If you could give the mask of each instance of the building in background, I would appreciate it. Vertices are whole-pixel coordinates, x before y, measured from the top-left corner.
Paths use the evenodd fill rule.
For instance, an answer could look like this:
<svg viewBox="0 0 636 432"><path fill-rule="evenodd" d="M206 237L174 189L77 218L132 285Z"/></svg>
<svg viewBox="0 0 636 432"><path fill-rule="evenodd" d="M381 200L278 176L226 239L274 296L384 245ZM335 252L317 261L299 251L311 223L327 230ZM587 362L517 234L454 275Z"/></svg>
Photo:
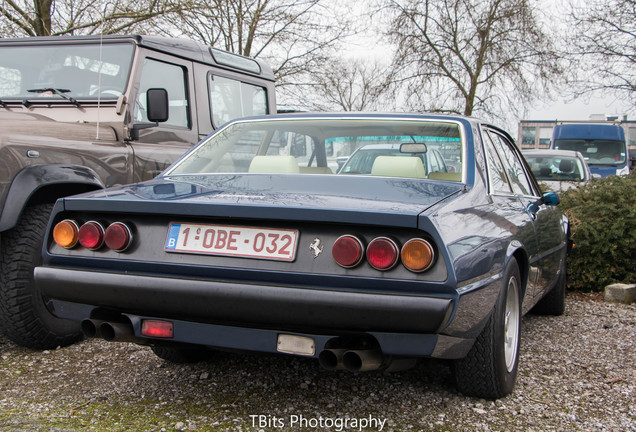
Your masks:
<svg viewBox="0 0 636 432"><path fill-rule="evenodd" d="M569 120L565 121L555 120L521 120L519 124L518 135L518 144L521 149L549 149L554 127L558 123L589 123L614 122L620 124L624 129L627 140L628 148L632 156L636 150L636 120L627 120L627 116L607 115L592 115L589 120L579 120L575 121Z"/></svg>

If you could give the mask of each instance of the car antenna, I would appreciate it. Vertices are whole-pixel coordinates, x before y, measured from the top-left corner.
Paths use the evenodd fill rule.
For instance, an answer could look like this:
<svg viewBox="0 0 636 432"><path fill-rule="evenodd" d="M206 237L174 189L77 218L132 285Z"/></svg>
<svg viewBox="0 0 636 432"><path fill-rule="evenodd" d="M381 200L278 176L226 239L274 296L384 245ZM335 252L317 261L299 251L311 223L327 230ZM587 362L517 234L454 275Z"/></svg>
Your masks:
<svg viewBox="0 0 636 432"><path fill-rule="evenodd" d="M102 61L103 47L103 27L107 8L110 2L106 2L102 16L100 33L99 50L99 64L98 73L97 106L96 136L96 140L100 140L99 132L100 126L100 121L101 89L102 69L103 65Z"/></svg>

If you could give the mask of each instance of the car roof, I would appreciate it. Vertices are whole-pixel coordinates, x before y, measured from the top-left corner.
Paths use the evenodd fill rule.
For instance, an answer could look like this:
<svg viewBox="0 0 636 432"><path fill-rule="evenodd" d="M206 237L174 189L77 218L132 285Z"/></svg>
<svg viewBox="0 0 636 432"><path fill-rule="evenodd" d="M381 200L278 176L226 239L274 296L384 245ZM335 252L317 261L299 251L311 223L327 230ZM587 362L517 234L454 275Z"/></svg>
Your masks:
<svg viewBox="0 0 636 432"><path fill-rule="evenodd" d="M291 112L287 113L282 113L239 118L232 121L235 122L253 120L263 120L272 121L288 119L317 119L321 118L328 119L374 119L397 120L428 120L451 121L457 121L467 123L476 123L481 122L477 119L458 115L449 115L430 113L391 113L369 112Z"/></svg>
<svg viewBox="0 0 636 432"><path fill-rule="evenodd" d="M232 65L228 66L234 69L240 69L247 74L259 76L274 81L274 76L271 67L262 61L215 49L207 45L189 39L142 35L94 35L66 36L44 36L17 38L8 38L0 39L0 46L52 45L94 43L98 42L105 44L121 42L129 42L158 51L186 59L213 65L222 68L229 65L215 58L216 53L249 62L259 66L260 73Z"/></svg>

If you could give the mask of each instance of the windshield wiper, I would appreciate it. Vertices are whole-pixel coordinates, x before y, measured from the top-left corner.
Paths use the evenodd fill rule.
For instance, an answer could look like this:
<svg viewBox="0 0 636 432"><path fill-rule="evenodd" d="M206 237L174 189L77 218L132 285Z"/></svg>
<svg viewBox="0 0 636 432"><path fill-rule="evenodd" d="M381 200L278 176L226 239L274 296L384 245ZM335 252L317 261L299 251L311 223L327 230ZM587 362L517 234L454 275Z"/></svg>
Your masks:
<svg viewBox="0 0 636 432"><path fill-rule="evenodd" d="M51 92L62 97L78 107L82 106L77 100L71 96L64 94L72 91L68 89L48 88L38 88L36 89L27 89L27 92L34 93L40 93Z"/></svg>

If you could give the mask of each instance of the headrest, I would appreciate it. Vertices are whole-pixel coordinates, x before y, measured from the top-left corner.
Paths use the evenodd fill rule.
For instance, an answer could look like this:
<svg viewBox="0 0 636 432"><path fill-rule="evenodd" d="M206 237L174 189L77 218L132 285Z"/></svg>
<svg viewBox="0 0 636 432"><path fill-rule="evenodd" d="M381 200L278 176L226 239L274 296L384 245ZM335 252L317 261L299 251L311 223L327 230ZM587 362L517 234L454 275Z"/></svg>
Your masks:
<svg viewBox="0 0 636 432"><path fill-rule="evenodd" d="M280 156L255 156L250 164L248 172L251 173L299 173L299 166L294 156Z"/></svg>
<svg viewBox="0 0 636 432"><path fill-rule="evenodd" d="M564 172L569 172L573 171L574 165L572 160L568 159L562 159L559 164L559 171Z"/></svg>
<svg viewBox="0 0 636 432"><path fill-rule="evenodd" d="M426 172L421 159L419 157L409 156L378 156L375 160L371 171L371 175L377 176L411 178L426 178Z"/></svg>

